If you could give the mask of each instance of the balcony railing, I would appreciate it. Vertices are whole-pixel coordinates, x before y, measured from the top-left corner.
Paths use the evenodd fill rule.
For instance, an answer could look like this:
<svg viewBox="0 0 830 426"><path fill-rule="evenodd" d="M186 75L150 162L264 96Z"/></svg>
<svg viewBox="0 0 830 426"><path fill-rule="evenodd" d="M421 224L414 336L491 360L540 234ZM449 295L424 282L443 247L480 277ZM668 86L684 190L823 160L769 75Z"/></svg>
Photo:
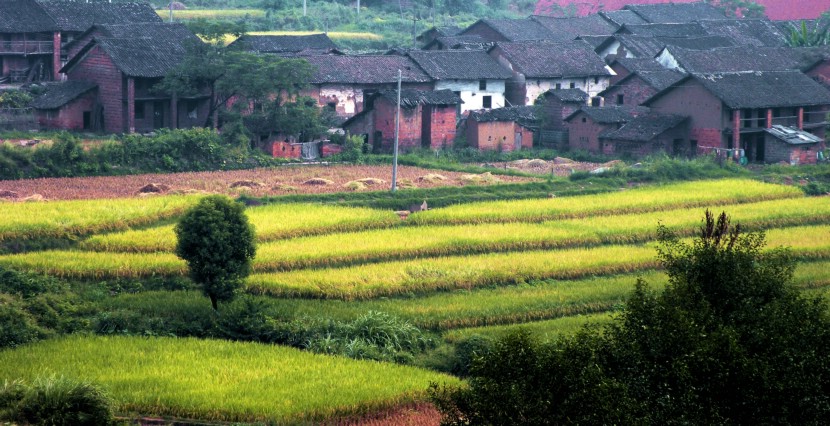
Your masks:
<svg viewBox="0 0 830 426"><path fill-rule="evenodd" d="M53 41L0 41L0 54L49 54L53 53Z"/></svg>

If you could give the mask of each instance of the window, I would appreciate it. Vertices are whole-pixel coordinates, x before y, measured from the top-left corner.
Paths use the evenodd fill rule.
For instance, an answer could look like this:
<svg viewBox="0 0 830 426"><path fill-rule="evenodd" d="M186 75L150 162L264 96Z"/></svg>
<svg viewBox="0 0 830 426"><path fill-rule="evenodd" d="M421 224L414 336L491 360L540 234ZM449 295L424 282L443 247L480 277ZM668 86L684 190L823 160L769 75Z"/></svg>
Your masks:
<svg viewBox="0 0 830 426"><path fill-rule="evenodd" d="M624 95L622 94L618 94L616 100L617 105L623 105L624 103Z"/></svg>
<svg viewBox="0 0 830 426"><path fill-rule="evenodd" d="M569 86L571 89L575 88L575 83L573 82L572 81L569 85Z"/></svg>
<svg viewBox="0 0 830 426"><path fill-rule="evenodd" d="M137 119L144 119L145 117L145 107L144 102L140 101L136 101L134 105L134 118Z"/></svg>
<svg viewBox="0 0 830 426"><path fill-rule="evenodd" d="M594 77L594 84L599 84L599 79L598 77Z"/></svg>
<svg viewBox="0 0 830 426"><path fill-rule="evenodd" d="M582 123L586 123L587 121L586 117L582 117L581 121Z"/></svg>
<svg viewBox="0 0 830 426"><path fill-rule="evenodd" d="M186 106L187 110L187 115L189 119L197 119L198 117L198 103L194 101L188 101Z"/></svg>
<svg viewBox="0 0 830 426"><path fill-rule="evenodd" d="M490 96L483 96L482 101L482 107L486 109L488 109L492 108L492 97Z"/></svg>
<svg viewBox="0 0 830 426"><path fill-rule="evenodd" d="M595 97L591 98L591 106L596 107L598 107L602 106L602 101L600 97Z"/></svg>
<svg viewBox="0 0 830 426"><path fill-rule="evenodd" d="M479 83L479 90L487 90L487 81L485 80L480 80Z"/></svg>
<svg viewBox="0 0 830 426"><path fill-rule="evenodd" d="M560 88L561 90L561 83L556 83L555 85L555 89L559 90Z"/></svg>

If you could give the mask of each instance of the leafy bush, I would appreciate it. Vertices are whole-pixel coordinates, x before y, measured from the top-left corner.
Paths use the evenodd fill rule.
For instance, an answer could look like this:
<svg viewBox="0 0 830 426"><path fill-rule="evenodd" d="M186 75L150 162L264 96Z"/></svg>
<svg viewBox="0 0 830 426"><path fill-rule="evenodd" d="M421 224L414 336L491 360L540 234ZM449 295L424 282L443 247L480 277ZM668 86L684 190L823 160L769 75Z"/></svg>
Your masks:
<svg viewBox="0 0 830 426"><path fill-rule="evenodd" d="M33 98L30 94L22 90L4 90L0 95L0 108L26 108L32 100Z"/></svg>
<svg viewBox="0 0 830 426"><path fill-rule="evenodd" d="M75 380L61 376L60 377L36 378L30 387L19 381L6 382L0 390L0 419L27 424L52 425L56 426L85 425L93 426L110 424L112 420L111 402L105 393L98 387L88 382Z"/></svg>
<svg viewBox="0 0 830 426"><path fill-rule="evenodd" d="M36 341L46 337L51 334L48 330L38 325L37 320L29 313L24 309L24 305L9 295L0 294L0 349L14 347Z"/></svg>

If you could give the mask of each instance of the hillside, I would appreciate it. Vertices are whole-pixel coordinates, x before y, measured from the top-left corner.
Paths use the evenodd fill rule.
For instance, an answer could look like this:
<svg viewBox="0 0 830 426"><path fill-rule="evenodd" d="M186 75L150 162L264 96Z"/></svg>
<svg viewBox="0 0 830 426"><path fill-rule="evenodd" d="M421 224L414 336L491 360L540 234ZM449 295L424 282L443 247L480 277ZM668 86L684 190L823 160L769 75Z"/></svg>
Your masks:
<svg viewBox="0 0 830 426"><path fill-rule="evenodd" d="M696 2L700 0L565 0L539 0L535 10L535 14L556 14L564 10L574 10L579 16L606 10L618 10L629 4L686 3ZM796 7L791 0L754 0L759 4L765 6L767 15L771 20L817 19L822 13L830 9L830 0L799 0Z"/></svg>

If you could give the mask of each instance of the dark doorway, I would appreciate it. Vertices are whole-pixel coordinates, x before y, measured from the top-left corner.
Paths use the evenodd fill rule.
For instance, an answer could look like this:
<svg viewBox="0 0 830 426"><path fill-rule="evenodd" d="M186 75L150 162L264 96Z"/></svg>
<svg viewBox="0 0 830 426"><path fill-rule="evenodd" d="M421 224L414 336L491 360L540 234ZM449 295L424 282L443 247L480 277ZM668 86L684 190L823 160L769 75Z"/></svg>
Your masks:
<svg viewBox="0 0 830 426"><path fill-rule="evenodd" d="M377 153L381 152L382 146L382 141L383 133L380 131L375 131L372 139L372 152Z"/></svg>
<svg viewBox="0 0 830 426"><path fill-rule="evenodd" d="M86 130L90 130L92 125L91 120L92 114L91 116L91 111L84 111L82 121L83 119L83 129Z"/></svg>
<svg viewBox="0 0 830 426"><path fill-rule="evenodd" d="M153 102L153 129L164 128L164 103L159 101Z"/></svg>

